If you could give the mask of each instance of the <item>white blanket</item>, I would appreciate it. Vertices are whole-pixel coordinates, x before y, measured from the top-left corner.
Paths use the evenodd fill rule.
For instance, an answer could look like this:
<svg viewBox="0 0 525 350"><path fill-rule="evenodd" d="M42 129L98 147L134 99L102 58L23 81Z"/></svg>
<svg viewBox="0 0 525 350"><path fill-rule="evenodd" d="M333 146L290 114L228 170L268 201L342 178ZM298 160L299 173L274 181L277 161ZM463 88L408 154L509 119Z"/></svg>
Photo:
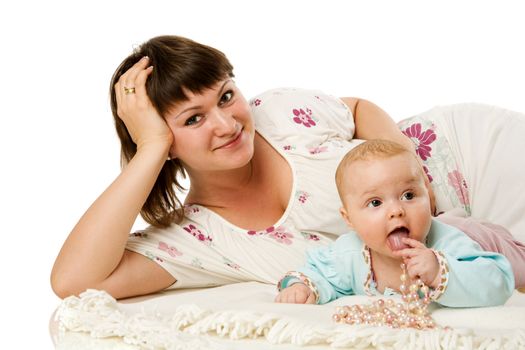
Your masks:
<svg viewBox="0 0 525 350"><path fill-rule="evenodd" d="M328 349L333 347L403 349L525 349L525 294L516 292L504 306L470 309L435 308L431 313L435 320L441 327L450 326L448 330L443 328L427 331L420 331L412 329L396 330L383 327L351 326L334 323L331 318L336 306L370 302L371 298L363 296L348 296L325 305L277 304L273 302L275 286L252 282L248 282L207 289L172 291L117 302L104 292L91 290L83 294L81 298L71 297L64 300L51 323L52 335L58 349L261 349Z"/></svg>

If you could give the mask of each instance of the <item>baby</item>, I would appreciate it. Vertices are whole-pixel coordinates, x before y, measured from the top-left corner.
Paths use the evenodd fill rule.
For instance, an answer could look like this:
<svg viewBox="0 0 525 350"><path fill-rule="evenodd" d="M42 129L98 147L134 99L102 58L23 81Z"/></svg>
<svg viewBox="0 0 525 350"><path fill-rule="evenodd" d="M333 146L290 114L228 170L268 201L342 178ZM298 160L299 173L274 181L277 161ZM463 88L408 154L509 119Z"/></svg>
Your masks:
<svg viewBox="0 0 525 350"><path fill-rule="evenodd" d="M353 232L342 236L332 244L308 252L307 264L297 271L288 272L277 285L280 291L275 301L287 303L313 303L324 304L344 295L392 295L400 292L401 263L405 264L410 281L403 282L409 284L420 279L430 289L429 298L439 304L452 307L477 307L503 304L512 295L515 285L514 276L510 263L503 255L486 251L461 231L432 218L429 197L421 167L415 155L397 143L384 140L369 140L352 149L343 159L336 172L336 183L343 206L340 210L344 219Z"/></svg>

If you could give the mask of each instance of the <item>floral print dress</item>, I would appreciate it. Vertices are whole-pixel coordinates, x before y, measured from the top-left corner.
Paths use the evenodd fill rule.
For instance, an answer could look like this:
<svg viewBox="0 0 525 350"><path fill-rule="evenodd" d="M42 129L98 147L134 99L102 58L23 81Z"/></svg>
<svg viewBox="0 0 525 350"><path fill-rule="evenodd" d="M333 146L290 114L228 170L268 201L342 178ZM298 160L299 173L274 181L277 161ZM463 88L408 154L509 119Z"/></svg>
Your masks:
<svg viewBox="0 0 525 350"><path fill-rule="evenodd" d="M257 132L271 144L287 161L293 174L293 183L288 205L282 217L271 226L258 231L248 227L237 227L203 206L191 205L185 207L185 219L178 225L173 225L165 229L149 227L130 236L127 249L143 254L161 265L178 280L171 288L212 286L244 281L256 281L275 284L283 273L304 263L305 253L308 248L327 244L348 230L339 213L341 204L336 189L334 175L339 161L349 150L362 141L353 139L354 125L352 113L340 99L315 91L296 89L273 89L253 98L250 102Z"/></svg>

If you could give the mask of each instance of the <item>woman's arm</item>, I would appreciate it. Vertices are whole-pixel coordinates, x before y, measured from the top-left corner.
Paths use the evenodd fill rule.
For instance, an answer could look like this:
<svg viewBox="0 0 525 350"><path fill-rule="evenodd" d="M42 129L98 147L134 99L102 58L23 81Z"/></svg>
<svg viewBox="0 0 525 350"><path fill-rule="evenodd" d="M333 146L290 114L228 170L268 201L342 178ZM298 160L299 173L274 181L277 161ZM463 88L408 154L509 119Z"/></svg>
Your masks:
<svg viewBox="0 0 525 350"><path fill-rule="evenodd" d="M362 99L351 97L343 97L342 100L349 108L351 110L354 117L355 129L355 138L364 140L375 139L384 139L394 141L399 143L414 151L415 153L415 147L412 141L407 136L402 133L397 125L389 115L383 110L372 102Z"/></svg>
<svg viewBox="0 0 525 350"><path fill-rule="evenodd" d="M415 153L415 145L407 136L403 134L397 125L389 115L383 110L372 102L362 99L351 97L344 97L340 99L346 104L353 114L355 127L355 138L364 140L375 139L384 139L400 143ZM427 176L424 176L427 189L429 194L431 206L431 212L435 214L435 196ZM416 155L416 157L422 166L420 158Z"/></svg>
<svg viewBox="0 0 525 350"><path fill-rule="evenodd" d="M154 292L169 286L175 282L174 278L160 266L143 256L125 250L129 233L163 166L172 143L173 137L169 128L153 107L146 93L145 82L153 67L148 66L148 59L144 58L124 73L115 86L118 108L118 115L123 121L137 147L137 152L113 183L105 190L83 215L66 240L55 262L51 276L52 288L58 296L63 297L79 293L88 288L104 289L115 297L119 298ZM135 87L135 93L127 93L124 87Z"/></svg>
<svg viewBox="0 0 525 350"><path fill-rule="evenodd" d="M80 293L88 288L103 289L116 298L120 298L151 293L167 287L175 282L174 278L160 266L141 255L124 250L129 233L136 218L152 187L166 157L167 150L150 148L141 149L112 184L107 188L85 213L74 228L65 242L55 262L51 276L51 283L54 291L61 298Z"/></svg>

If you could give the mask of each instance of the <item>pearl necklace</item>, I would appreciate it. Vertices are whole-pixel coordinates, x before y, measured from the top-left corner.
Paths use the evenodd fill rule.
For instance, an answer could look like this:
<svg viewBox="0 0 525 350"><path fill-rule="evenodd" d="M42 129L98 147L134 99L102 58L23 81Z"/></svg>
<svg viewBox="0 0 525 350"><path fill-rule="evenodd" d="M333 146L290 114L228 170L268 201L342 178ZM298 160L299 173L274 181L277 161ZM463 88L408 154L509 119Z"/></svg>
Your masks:
<svg viewBox="0 0 525 350"><path fill-rule="evenodd" d="M381 299L375 301L367 305L338 306L332 317L335 322L353 325L363 324L377 326L386 326L392 328L403 328L432 329L437 327L428 310L428 306L430 303L429 292L429 288L419 279L407 287L408 276L405 264L401 264L402 273L400 277L401 281L400 289L402 302L397 303L392 299L385 300ZM422 298L419 293L421 291Z"/></svg>

